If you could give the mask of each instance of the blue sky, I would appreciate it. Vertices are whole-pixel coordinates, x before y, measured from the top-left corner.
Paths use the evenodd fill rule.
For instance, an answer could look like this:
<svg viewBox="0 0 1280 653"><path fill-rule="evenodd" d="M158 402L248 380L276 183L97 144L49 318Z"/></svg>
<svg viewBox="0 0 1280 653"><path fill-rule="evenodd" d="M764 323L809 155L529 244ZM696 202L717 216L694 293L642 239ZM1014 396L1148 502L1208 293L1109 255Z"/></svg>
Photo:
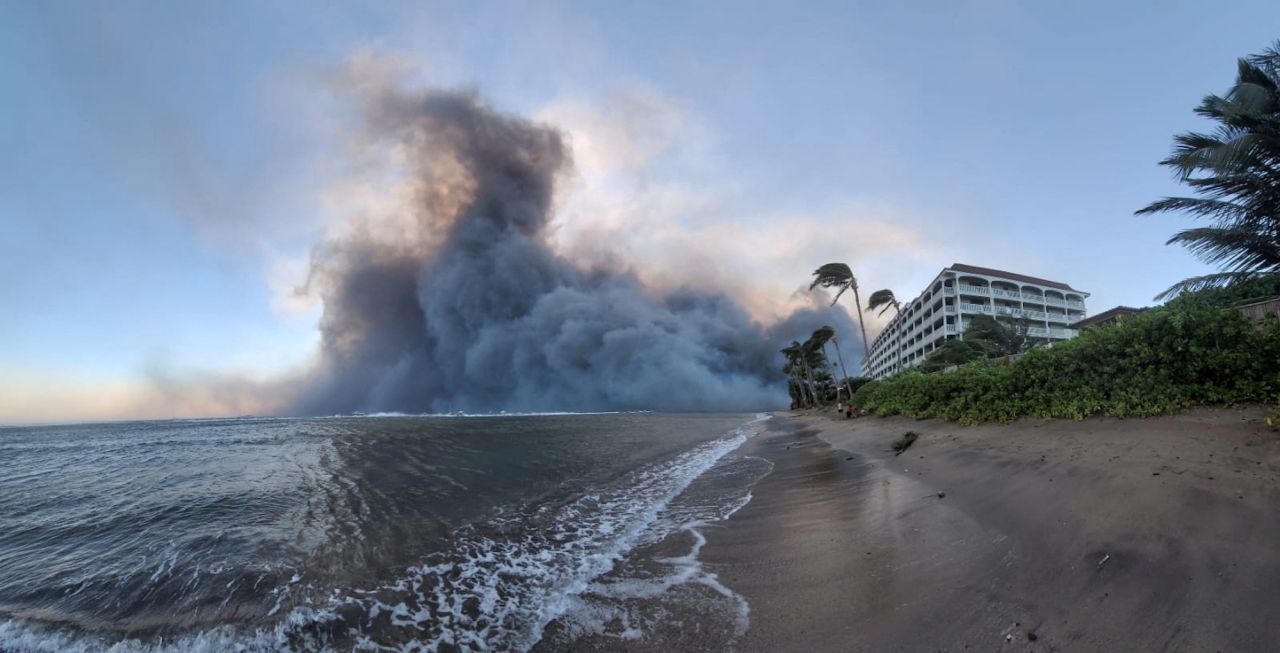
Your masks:
<svg viewBox="0 0 1280 653"><path fill-rule="evenodd" d="M645 279L660 286L697 278L732 289L763 320L783 311L809 270L833 257L851 262L865 287L889 286L910 297L943 266L958 261L1057 279L1092 293L1090 310L1144 304L1173 281L1204 271L1189 255L1162 242L1189 221L1178 217L1136 218L1132 211L1179 188L1158 165L1175 133L1204 125L1190 112L1204 93L1225 91L1233 79L1235 58L1267 46L1280 13L1275 3L949 2L837 3L413 3L366 6L336 3L0 2L0 395L0 420L165 413L135 401L153 374L235 372L263 378L305 364L316 348L317 305L286 296L304 277L307 248L368 199L356 192L365 169L350 160L345 141L357 122L330 83L336 71L369 60L413 83L473 87L498 108L562 125L571 135L582 176L563 189L563 252L589 258L599 237L631 257Z"/></svg>

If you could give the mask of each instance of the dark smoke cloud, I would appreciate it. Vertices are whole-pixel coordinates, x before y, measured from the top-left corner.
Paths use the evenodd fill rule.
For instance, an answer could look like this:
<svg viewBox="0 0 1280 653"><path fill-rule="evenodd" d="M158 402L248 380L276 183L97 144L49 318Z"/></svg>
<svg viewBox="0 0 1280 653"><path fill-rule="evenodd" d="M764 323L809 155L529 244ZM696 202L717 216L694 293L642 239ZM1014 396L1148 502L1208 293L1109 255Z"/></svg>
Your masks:
<svg viewBox="0 0 1280 653"><path fill-rule="evenodd" d="M369 129L373 139L402 148L414 189L414 207L398 231L363 223L315 249L309 285L323 300L321 363L316 375L304 386L291 412L563 410L642 409L669 410L747 410L777 407L786 402L778 348L826 323L851 336L854 329L843 309L805 308L769 328L754 322L740 306L722 293L691 287L656 295L630 274L582 267L552 251L547 239L557 179L571 165L568 145L556 129L493 111L471 94L433 91L417 94L383 89L369 105ZM847 361L853 365L857 347L846 347Z"/></svg>

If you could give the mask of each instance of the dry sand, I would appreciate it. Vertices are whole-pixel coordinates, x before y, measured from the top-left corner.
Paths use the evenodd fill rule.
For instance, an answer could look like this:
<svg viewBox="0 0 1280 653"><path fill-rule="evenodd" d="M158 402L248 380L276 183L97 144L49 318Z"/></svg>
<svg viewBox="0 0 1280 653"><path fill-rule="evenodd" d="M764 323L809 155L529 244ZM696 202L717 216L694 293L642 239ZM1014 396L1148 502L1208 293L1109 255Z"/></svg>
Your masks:
<svg viewBox="0 0 1280 653"><path fill-rule="evenodd" d="M750 651L1280 651L1280 435L1263 426L1264 410L1197 410L1177 416L1145 420L1023 421L1007 426L963 427L944 422L870 417L847 421L821 415L781 414L766 433L746 445L750 453L773 460L775 470L753 488L754 499L731 519L708 530L703 564L751 603L750 628L733 648ZM919 432L920 439L900 457L889 451L890 443L908 430Z"/></svg>

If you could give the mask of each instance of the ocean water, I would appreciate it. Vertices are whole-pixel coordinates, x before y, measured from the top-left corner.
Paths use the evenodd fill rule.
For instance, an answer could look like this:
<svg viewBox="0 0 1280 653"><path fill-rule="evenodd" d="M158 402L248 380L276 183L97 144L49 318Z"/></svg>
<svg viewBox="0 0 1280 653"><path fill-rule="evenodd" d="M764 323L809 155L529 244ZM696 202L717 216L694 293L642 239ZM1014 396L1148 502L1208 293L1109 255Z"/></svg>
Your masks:
<svg viewBox="0 0 1280 653"><path fill-rule="evenodd" d="M702 526L726 518L749 500L751 485L769 471L769 462L734 452L764 427L766 415L628 413L588 415L462 416L371 416L300 419L185 420L0 429L0 651L378 650L383 651L555 650L575 645L600 649L660 640L687 620L726 646L746 629L751 607L698 563Z"/></svg>

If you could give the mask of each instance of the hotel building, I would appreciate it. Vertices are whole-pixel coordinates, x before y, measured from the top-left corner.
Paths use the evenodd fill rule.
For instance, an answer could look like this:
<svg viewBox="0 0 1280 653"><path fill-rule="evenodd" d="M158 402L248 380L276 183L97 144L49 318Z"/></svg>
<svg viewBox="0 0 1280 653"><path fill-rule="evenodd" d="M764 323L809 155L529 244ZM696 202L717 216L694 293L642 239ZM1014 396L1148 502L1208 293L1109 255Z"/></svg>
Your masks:
<svg viewBox="0 0 1280 653"><path fill-rule="evenodd" d="M981 315L1018 319L1028 325L1028 335L1053 342L1073 338L1077 332L1069 326L1086 317L1085 300L1090 294L1071 288L1068 284L998 270L961 264L954 264L942 270L924 292L910 302L903 302L901 309L871 344L869 357L862 365L863 375L879 379L919 364L947 339L961 337L973 317Z"/></svg>

